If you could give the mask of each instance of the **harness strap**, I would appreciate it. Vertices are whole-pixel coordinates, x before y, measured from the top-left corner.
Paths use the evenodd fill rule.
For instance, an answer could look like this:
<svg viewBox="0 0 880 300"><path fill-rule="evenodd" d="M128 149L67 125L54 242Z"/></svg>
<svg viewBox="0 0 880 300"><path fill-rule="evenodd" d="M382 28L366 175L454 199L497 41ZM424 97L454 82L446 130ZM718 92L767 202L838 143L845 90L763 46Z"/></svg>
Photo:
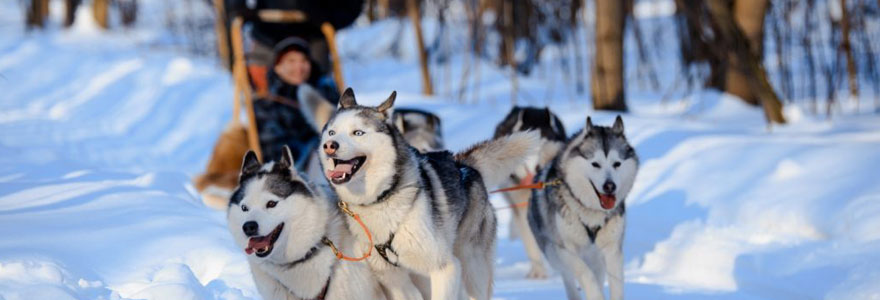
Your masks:
<svg viewBox="0 0 880 300"><path fill-rule="evenodd" d="M329 276L323 288L318 294L315 298L309 299L307 300L324 300L327 294L329 288L330 282L333 276L332 277L333 274L331 272L331 276Z"/></svg>
<svg viewBox="0 0 880 300"><path fill-rule="evenodd" d="M391 233L389 238L387 242L383 244L379 245L375 245L377 252L385 261L394 266L396 267L399 265L395 262L391 262L387 255L387 251L389 251L394 254L397 255L397 253L391 245L392 242L395 236L394 233Z"/></svg>
<svg viewBox="0 0 880 300"><path fill-rule="evenodd" d="M602 225L591 228L589 227L585 224L583 224L584 227L592 243L595 243L595 240L598 233L602 228Z"/></svg>
<svg viewBox="0 0 880 300"><path fill-rule="evenodd" d="M355 258L347 256L337 249L333 242L326 238L324 238L323 242L330 247L333 252L337 258L341 260L352 261L361 261L371 256L373 247L373 241L371 233L361 219L359 215L351 211L348 207L347 203L340 201L338 205L342 211L351 217L354 218L361 227L366 234L368 238L370 247L367 248L367 252L360 257Z"/></svg>
<svg viewBox="0 0 880 300"><path fill-rule="evenodd" d="M506 192L511 191L529 189L543 189L549 186L557 186L562 184L563 182L559 177L551 181L547 182L541 181L529 184L521 184L516 186L505 188L500 189L489 192L491 193ZM524 207L528 205L528 201L518 203L504 207L497 207L496 210Z"/></svg>
<svg viewBox="0 0 880 300"><path fill-rule="evenodd" d="M505 192L517 190L530 189L543 189L549 186L556 186L562 184L562 180L558 178L548 182L541 181L528 184L522 184L511 187L496 190L489 192L492 193Z"/></svg>
<svg viewBox="0 0 880 300"><path fill-rule="evenodd" d="M294 261L280 265L281 266L289 269L294 267L299 264L304 262L312 258L317 253L320 248L318 247L321 245L316 245L311 248L304 256ZM321 238L321 243L327 244L325 241L329 241L329 239L326 236Z"/></svg>

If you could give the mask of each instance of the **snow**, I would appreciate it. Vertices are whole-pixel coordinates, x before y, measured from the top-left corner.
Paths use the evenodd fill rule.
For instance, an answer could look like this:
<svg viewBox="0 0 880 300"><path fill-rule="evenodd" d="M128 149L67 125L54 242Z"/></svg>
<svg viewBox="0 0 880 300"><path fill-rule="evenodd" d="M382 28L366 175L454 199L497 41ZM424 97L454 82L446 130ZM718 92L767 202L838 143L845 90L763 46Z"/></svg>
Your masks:
<svg viewBox="0 0 880 300"><path fill-rule="evenodd" d="M71 29L24 33L16 2L0 4L0 299L259 299L242 250L235 246L226 228L224 213L203 206L189 180L203 168L216 138L231 116L231 79L213 60L162 49L145 49L142 44L143 33L101 32L86 18ZM673 102L635 84L627 89L632 112L624 115L627 133L641 159L641 170L628 202L628 226L624 245L627 299L880 299L880 185L877 178L880 160L880 116L855 112L830 119L814 116L795 104L784 109L791 125L767 127L761 111L725 94L704 90ZM378 103L395 89L399 92L398 105L427 109L441 115L447 146L455 150L491 136L495 126L509 109L511 93L507 72L485 63L463 102L456 97L463 56L452 56L450 70L435 65L437 97L422 97L416 57L407 45L398 59L387 54L388 32L395 32L400 24L389 21L339 32L346 79L363 103ZM501 210L495 288L496 299L564 299L561 280L556 274L545 280L525 280L529 266L520 241L507 239L510 211ZM550 72L520 79L519 104L550 105L572 133L582 127L588 114L598 124L610 124L616 114L590 111L586 97L561 88L571 85ZM663 18L664 1L640 6L646 16ZM412 32L403 27L405 46ZM504 206L504 201L494 197L495 206Z"/></svg>

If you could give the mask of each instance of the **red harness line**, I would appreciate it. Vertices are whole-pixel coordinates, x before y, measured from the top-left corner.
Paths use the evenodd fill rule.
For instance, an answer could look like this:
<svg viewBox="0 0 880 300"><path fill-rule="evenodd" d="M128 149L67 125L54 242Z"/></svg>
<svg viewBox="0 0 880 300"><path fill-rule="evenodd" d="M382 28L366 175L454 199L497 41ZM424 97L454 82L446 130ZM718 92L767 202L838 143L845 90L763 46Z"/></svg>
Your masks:
<svg viewBox="0 0 880 300"><path fill-rule="evenodd" d="M495 190L491 191L490 194L493 193L506 192L518 190L533 189L543 189L548 186L555 186L561 184L562 180L558 178L549 182L545 182L541 181L537 182L532 182L535 174L528 172L526 177L521 180L519 185L514 186ZM528 201L526 201L503 207L496 207L496 210L499 210L515 208L524 207L528 205Z"/></svg>
<svg viewBox="0 0 880 300"><path fill-rule="evenodd" d="M369 241L369 245L366 252L363 256L357 258L344 255L341 251L340 252L332 242L328 244L335 255L337 259L349 261L360 261L365 259L371 256L372 251L373 247L373 241L371 233L361 219L359 215L351 211L348 207L347 203L341 201L337 204L343 212L351 217L357 221L367 236Z"/></svg>

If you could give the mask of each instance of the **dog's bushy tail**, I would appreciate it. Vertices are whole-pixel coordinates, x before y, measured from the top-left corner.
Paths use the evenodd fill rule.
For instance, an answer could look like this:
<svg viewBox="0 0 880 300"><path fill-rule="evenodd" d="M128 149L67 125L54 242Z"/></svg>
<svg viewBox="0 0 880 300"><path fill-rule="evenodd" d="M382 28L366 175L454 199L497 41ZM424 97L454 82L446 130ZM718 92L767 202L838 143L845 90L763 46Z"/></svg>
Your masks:
<svg viewBox="0 0 880 300"><path fill-rule="evenodd" d="M519 171L525 163L536 159L540 150L540 134L536 131L527 131L525 132L518 132L474 145L467 150L456 154L455 159L459 162L474 168L480 173L486 187L491 189L507 181L513 173Z"/></svg>

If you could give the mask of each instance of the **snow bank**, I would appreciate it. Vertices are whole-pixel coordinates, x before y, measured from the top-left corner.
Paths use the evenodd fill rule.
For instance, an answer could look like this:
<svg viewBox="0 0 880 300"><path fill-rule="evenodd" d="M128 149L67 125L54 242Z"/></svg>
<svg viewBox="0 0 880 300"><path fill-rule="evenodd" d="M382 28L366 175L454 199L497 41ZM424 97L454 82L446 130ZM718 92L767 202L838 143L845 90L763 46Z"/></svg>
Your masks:
<svg viewBox="0 0 880 300"><path fill-rule="evenodd" d="M0 185L0 299L258 299L242 250L236 248L226 229L223 213L206 208L193 192L188 179L201 170L220 131L230 118L231 88L229 77L215 62L164 51L146 51L136 41L119 34L92 34L84 30L23 34L12 3L0 5ZM855 115L828 121L805 114L798 106L785 108L794 124L767 129L761 112L727 95L707 90L680 101L661 102L656 94L629 86L631 114L624 115L628 135L641 157L642 169L628 202L628 224L625 245L627 299L880 299L880 189L876 177L880 164L880 118L873 115ZM457 103L457 86L464 58L453 55L450 70L437 69L437 97L423 97L413 49L403 47L400 60L387 55L390 38L377 39L400 26L392 21L339 33L346 77L363 103L377 103L395 89L399 91L398 105L427 109L441 115L448 147L456 150L491 136L497 123L509 109L511 86L505 72L485 63L463 103ZM500 299L564 298L562 283L557 275L545 280L524 280L529 266L520 242L506 239L509 211L499 210L500 228L495 296ZM590 111L585 95L565 94L558 86L568 84L552 73L520 79L520 104L550 105L572 133L582 127L588 114L599 124L610 124L616 114ZM667 2L642 5L642 11Z"/></svg>

